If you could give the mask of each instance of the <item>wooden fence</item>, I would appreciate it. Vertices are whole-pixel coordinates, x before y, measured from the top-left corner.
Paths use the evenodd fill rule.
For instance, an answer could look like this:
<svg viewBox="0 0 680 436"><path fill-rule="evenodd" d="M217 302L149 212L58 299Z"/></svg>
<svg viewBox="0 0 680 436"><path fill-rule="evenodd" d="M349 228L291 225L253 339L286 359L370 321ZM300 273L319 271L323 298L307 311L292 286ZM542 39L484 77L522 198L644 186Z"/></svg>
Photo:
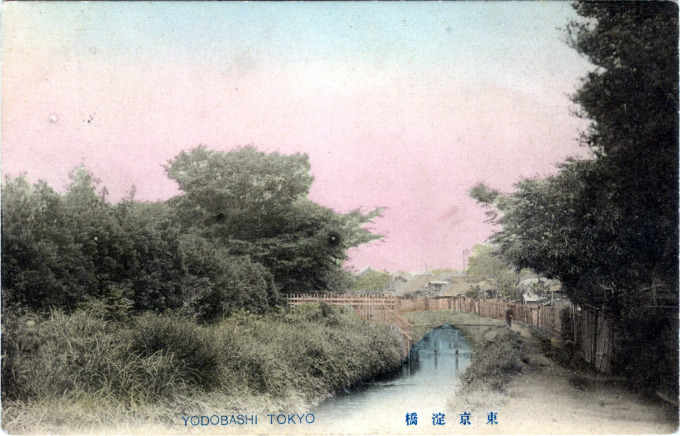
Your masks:
<svg viewBox="0 0 680 436"><path fill-rule="evenodd" d="M378 294L290 294L287 298L289 305L293 306L308 302L323 301L329 304L349 306L383 306L387 307L391 310L397 310L397 306L400 298L393 296L389 296Z"/></svg>
<svg viewBox="0 0 680 436"><path fill-rule="evenodd" d="M572 332L566 332L565 336L570 337L586 361L592 365L596 370L605 373L611 373L611 359L613 350L615 343L615 337L612 319L606 316L594 309L586 309L574 307L570 307L568 317L572 327Z"/></svg>
<svg viewBox="0 0 680 436"><path fill-rule="evenodd" d="M388 295L336 294L293 294L288 297L289 305L295 305L315 301L323 301L331 304L352 307L363 319L387 322L396 328L401 335L405 346L406 354L412 343L412 325L398 314L401 312L448 309L472 313L491 318L505 320L507 309L512 309L513 320L536 326L557 334L573 343L585 360L597 370L606 373L611 372L611 357L615 342L615 338L612 320L595 309L570 306L560 308L551 306L536 306L514 303L498 300L483 300L470 298L463 296L448 296L407 298Z"/></svg>
<svg viewBox="0 0 680 436"><path fill-rule="evenodd" d="M612 352L615 345L615 338L612 319L593 308L583 308L572 306L561 307L547 306L535 306L496 300L483 300L470 298L463 296L447 296L439 297L399 298L397 312L449 309L472 313L491 318L504 320L506 316L506 311L511 308L513 312L513 320L536 326L557 334L563 338L572 342L583 358L597 370L604 373L610 373ZM562 321L566 321L568 330L564 328ZM565 310L564 316L560 313Z"/></svg>
<svg viewBox="0 0 680 436"><path fill-rule="evenodd" d="M394 327L401 337L403 346L402 349L402 357L406 358L412 345L412 324L398 314L395 310L397 308L399 298L391 296L377 295L328 294L293 294L288 297L289 305L294 306L305 303L317 301L322 301L329 304L345 306L353 308L360 317L370 321L385 322Z"/></svg>

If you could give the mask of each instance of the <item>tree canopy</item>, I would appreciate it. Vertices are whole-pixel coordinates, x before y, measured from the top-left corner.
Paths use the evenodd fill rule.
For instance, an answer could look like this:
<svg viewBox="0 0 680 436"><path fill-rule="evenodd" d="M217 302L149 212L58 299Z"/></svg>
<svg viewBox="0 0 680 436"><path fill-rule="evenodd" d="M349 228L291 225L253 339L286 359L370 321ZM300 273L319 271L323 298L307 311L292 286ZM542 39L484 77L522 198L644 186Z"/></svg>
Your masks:
<svg viewBox="0 0 680 436"><path fill-rule="evenodd" d="M558 278L572 301L602 309L614 322L617 338L613 359L615 369L628 376L640 388L654 389L658 385L677 387L678 328L677 317L678 293L678 7L674 2L578 2L573 5L582 20L569 24L567 41L595 66L572 97L578 108L578 115L590 121L589 127L581 136L582 143L592 151L592 159L570 159L560 165L557 174L547 178L521 180L512 193L502 194L481 184L470 190L470 195L490 208L489 219L502 227L491 239L502 256L517 268L529 268L550 278Z"/></svg>
<svg viewBox="0 0 680 436"><path fill-rule="evenodd" d="M251 147L244 147L228 153L211 151L202 146L180 154L166 166L167 174L178 182L184 194L172 200L180 221L186 229L191 229L223 247L232 255L247 256L267 267L274 276L275 281L284 292L299 292L329 290L338 290L347 284L341 265L347 258L346 249L367 243L380 237L363 228L381 213L381 209L376 209L364 214L357 210L342 215L311 201L307 197L313 178L309 173L310 165L307 155L281 155L277 153L266 154Z"/></svg>
<svg viewBox="0 0 680 436"><path fill-rule="evenodd" d="M579 108L578 115L590 120L590 127L582 135L582 141L593 153L593 159L571 159L560 165L558 174L548 178L523 180L517 184L515 192L503 195L481 184L471 189L470 194L479 201L496 208L489 217L503 228L492 237L503 256L518 268L530 268L549 277L560 279L568 292L575 301L618 310L649 299L652 287L677 294L678 222L677 180L678 162L677 6L670 2L579 2L573 7L585 20L571 23L568 27L568 42L595 65L573 97Z"/></svg>
<svg viewBox="0 0 680 436"><path fill-rule="evenodd" d="M520 278L520 274L513 269L504 259L499 256L495 255L493 246L487 245L480 245L475 246L472 251L467 269L467 273L472 276L477 276L488 277L493 280L499 295L502 298L516 299L521 297L518 285Z"/></svg>
<svg viewBox="0 0 680 436"><path fill-rule="evenodd" d="M251 146L228 152L218 152L198 147L181 153L167 165L167 174L177 182L184 193L167 201L152 203L134 201L134 188L128 197L116 204L110 204L96 191L97 180L83 167L75 168L66 194L59 194L43 181L31 186L23 176L5 180L2 189L2 282L5 307L20 305L40 310L58 307L70 311L82 306L103 305L110 313L130 309L140 311L182 310L199 320L210 321L240 309L261 312L282 303L280 292L344 290L349 286L350 273L342 269L347 249L380 238L363 227L380 214L380 208L364 214L357 210L341 215L306 198L313 180L307 156L260 152Z"/></svg>

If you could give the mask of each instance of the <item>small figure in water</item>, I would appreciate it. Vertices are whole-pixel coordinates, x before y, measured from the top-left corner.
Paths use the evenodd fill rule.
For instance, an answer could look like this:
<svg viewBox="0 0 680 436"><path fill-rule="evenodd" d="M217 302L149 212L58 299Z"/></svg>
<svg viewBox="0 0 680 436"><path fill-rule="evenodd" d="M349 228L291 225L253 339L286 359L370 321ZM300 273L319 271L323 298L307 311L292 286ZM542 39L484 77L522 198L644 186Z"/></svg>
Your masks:
<svg viewBox="0 0 680 436"><path fill-rule="evenodd" d="M506 309L506 322L509 328L511 328L512 324L512 319L514 315L514 312L512 306L511 306Z"/></svg>

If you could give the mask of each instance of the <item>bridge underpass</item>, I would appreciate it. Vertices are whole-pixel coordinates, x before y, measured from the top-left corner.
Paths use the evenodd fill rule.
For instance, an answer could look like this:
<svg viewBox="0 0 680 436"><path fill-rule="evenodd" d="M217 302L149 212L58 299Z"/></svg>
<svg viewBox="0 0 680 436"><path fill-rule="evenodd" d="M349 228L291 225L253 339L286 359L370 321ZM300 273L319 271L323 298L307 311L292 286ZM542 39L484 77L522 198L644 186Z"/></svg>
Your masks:
<svg viewBox="0 0 680 436"><path fill-rule="evenodd" d="M344 306L353 308L359 316L369 321L386 322L398 331L402 339L402 354L405 359L410 349L421 336L429 330L439 327L442 324L432 325L414 325L401 315L406 312L450 310L476 314L485 317L500 320L505 320L507 310L512 308L514 321L519 321L547 329L556 333L561 332L561 322L558 309L554 307L538 307L498 300L484 300L469 298L465 296L409 297L379 294L340 294L319 293L315 294L291 294L286 298L290 306L313 302L324 302L328 304ZM475 326L489 325L476 323Z"/></svg>
<svg viewBox="0 0 680 436"><path fill-rule="evenodd" d="M458 297L428 298L407 298L374 294L292 294L287 297L288 305L293 306L314 302L324 302L331 305L350 307L362 318L371 321L388 323L398 332L402 340L402 358L406 359L411 348L428 331L441 326L443 324L413 324L402 316L402 312L425 311L431 311L447 309L458 310L464 312L479 313L481 308L485 316L493 315L497 318L504 317L505 307L496 304L491 311L487 310L476 301L463 296ZM470 324L470 326L495 326L495 324L481 323ZM467 326L467 324L460 324L460 326Z"/></svg>

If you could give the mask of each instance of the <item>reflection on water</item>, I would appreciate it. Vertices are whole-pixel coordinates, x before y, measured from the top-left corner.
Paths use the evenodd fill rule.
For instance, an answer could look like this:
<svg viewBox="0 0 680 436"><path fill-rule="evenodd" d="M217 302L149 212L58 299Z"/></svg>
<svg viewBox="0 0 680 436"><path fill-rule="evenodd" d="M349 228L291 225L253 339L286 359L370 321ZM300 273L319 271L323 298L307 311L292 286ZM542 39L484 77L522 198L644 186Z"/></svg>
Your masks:
<svg viewBox="0 0 680 436"><path fill-rule="evenodd" d="M430 331L418 344L412 348L408 358L398 373L389 378L363 385L352 391L332 398L319 405L313 412L319 424L332 425L336 430L359 428L378 431L382 428L382 424L401 424L406 414L415 412L425 420L433 413L444 412L447 399L453 394L462 374L470 363L471 351L468 343L458 330L448 325Z"/></svg>

